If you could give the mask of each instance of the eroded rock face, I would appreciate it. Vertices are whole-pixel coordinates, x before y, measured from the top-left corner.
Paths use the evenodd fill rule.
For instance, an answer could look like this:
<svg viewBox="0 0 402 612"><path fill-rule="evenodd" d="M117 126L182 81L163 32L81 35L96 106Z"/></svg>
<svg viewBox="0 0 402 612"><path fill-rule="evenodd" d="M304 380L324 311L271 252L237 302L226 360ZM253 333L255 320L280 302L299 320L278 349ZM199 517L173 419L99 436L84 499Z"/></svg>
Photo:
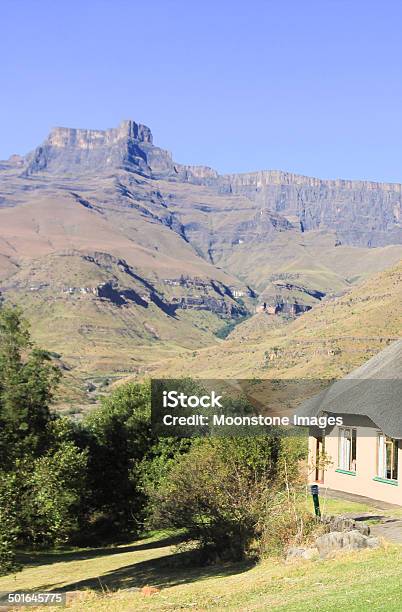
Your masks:
<svg viewBox="0 0 402 612"><path fill-rule="evenodd" d="M118 127L105 130L82 129L59 127L52 129L47 139L34 151L26 157L25 175L29 176L44 171L59 175L79 174L122 168L135 172L139 172L148 177L167 177L171 180L203 184L210 181L216 181L219 175L215 170L205 166L190 166L174 163L169 152L153 145L153 136L149 127L131 120L124 120Z"/></svg>
<svg viewBox="0 0 402 612"><path fill-rule="evenodd" d="M273 232L284 231L294 227L301 233L313 230L329 230L336 233L335 244L376 247L391 244L402 244L402 184L396 184L349 180L324 180L278 171L264 171L220 176L215 170L206 166L192 166L174 163L170 153L154 145L151 130L146 126L131 120L125 120L116 128L101 130L58 128L53 129L45 142L26 158L24 172L28 176L44 171L59 175L73 176L92 172L98 174L104 170L123 169L139 173L150 178L164 178L170 181L208 186L221 196L241 195L255 204L255 217L240 223L233 231L232 240L239 243L252 240L260 243L268 240Z"/></svg>
<svg viewBox="0 0 402 612"><path fill-rule="evenodd" d="M49 145L56 147L72 147L84 149L93 149L108 145L112 145L125 140L137 140L140 142L152 144L152 133L148 127L130 120L125 120L118 127L106 130L79 129L58 127L53 129L48 138Z"/></svg>
<svg viewBox="0 0 402 612"><path fill-rule="evenodd" d="M58 174L81 174L87 172L100 172L105 169L123 168L143 173L147 175L151 174L153 168L157 171L172 170L173 164L170 154L166 151L153 146L153 140L151 130L146 126L127 119L116 128L104 130L93 130L58 127L53 129L43 144L27 157L26 175L30 175L43 171Z"/></svg>
<svg viewBox="0 0 402 612"><path fill-rule="evenodd" d="M372 247L402 243L402 185L398 184L345 180L324 180L276 171L265 171L253 173L228 175L219 178L222 190L243 195L253 200L263 208L297 218L302 232L317 229L329 228L336 231L338 243Z"/></svg>

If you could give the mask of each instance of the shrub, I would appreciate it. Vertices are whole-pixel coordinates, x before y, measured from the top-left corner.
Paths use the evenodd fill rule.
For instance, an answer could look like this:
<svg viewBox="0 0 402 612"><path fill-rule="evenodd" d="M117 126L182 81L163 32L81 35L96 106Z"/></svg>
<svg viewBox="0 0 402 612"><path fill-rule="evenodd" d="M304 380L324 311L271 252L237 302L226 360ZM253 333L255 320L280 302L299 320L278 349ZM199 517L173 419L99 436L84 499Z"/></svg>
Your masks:
<svg viewBox="0 0 402 612"><path fill-rule="evenodd" d="M142 489L146 494L159 487L169 473L172 468L180 459L182 455L187 453L193 444L197 444L197 439L185 438L162 437L156 440L142 460L139 466L139 473L142 485Z"/></svg>
<svg viewBox="0 0 402 612"><path fill-rule="evenodd" d="M241 316L234 320L227 321L224 325L214 332L215 336L221 339L227 338L232 331L241 323L242 323L248 319L250 315ZM239 299L236 301L241 302Z"/></svg>
<svg viewBox="0 0 402 612"><path fill-rule="evenodd" d="M153 510L152 517L153 523L160 527L186 528L190 540L196 540L205 560L213 558L238 561L258 552L258 543L271 508L276 506L278 491L282 490L285 476L281 473L281 442L276 438L265 436L260 438L250 438L208 439L195 446L174 465L157 490L150 492Z"/></svg>
<svg viewBox="0 0 402 612"><path fill-rule="evenodd" d="M316 517L306 509L302 496L299 496L294 489L286 491L278 491L270 506L269 511L261 517L258 529L259 535L258 550L259 556L282 554L285 549L291 546L299 546L310 542L319 527Z"/></svg>

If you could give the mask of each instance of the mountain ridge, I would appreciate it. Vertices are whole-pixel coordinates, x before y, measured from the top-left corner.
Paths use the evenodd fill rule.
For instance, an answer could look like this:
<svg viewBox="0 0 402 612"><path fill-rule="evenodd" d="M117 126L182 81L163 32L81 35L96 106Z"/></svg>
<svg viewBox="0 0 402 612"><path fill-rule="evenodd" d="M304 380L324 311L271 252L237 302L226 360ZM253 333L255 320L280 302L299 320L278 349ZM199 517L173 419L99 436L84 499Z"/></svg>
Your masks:
<svg viewBox="0 0 402 612"><path fill-rule="evenodd" d="M296 223L301 231L326 228L336 232L336 241L356 246L376 247L391 244L402 244L402 184L339 179L322 179L274 170L266 170L244 173L220 175L213 169L206 166L192 166L175 163L170 152L155 146L150 128L132 120L125 120L118 127L105 130L90 130L70 128L54 128L41 146L26 156L23 174L28 177L39 173L68 174L73 173L77 175L121 168L131 172L136 172L148 178L204 185L220 193L245 196L259 207L284 216L290 222Z"/></svg>
<svg viewBox="0 0 402 612"><path fill-rule="evenodd" d="M209 167L177 164L170 153L154 145L150 128L129 120L110 130L56 128L40 146L24 157L16 156L0 165L0 291L6 300L22 305L34 325L33 338L60 354L81 387L88 380L113 379L144 370L160 356L168 357L216 344L245 318L266 310L281 325L348 290L369 276L391 266L402 258L401 185L381 187L380 183L327 181L276 171L221 176ZM130 275L120 268L124 261Z"/></svg>
<svg viewBox="0 0 402 612"><path fill-rule="evenodd" d="M183 168L189 171L194 170L195 178L209 178L220 179L228 182L237 181L258 186L269 184L295 184L313 186L317 187L323 184L329 187L345 188L352 189L358 188L371 189L381 188L389 191L402 192L402 183L376 181L360 179L326 178L326 179L278 169L265 169L252 171L220 173L212 167L200 164L195 165L181 164L173 161L172 154L167 150L155 147L172 159L172 165L178 168ZM130 119L126 119L121 122L117 128L98 129L74 128L58 126L51 129L44 143L61 148L73 145L83 149L89 149L108 144L115 144L120 141L128 141L133 140L155 146L152 132L149 127ZM5 162L16 158L16 162L21 163L22 156L14 154ZM29 159L33 152L44 145L40 145L39 147L24 157Z"/></svg>

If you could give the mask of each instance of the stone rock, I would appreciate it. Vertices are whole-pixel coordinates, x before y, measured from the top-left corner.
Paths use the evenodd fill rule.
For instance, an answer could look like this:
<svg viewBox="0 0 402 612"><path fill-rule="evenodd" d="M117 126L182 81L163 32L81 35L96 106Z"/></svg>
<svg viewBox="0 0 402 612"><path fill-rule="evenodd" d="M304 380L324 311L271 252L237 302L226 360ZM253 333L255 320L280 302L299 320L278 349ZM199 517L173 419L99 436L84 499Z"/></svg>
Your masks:
<svg viewBox="0 0 402 612"><path fill-rule="evenodd" d="M307 548L295 547L287 549L286 557L286 561L291 561L297 559L311 560L319 556L319 552L316 547L312 548Z"/></svg>
<svg viewBox="0 0 402 612"><path fill-rule="evenodd" d="M338 551L347 551L364 549L369 547L368 541L373 539L362 534L356 530L344 532L331 532L323 535L317 538L315 543L321 557L325 558ZM372 541L370 544L374 544Z"/></svg>
<svg viewBox="0 0 402 612"><path fill-rule="evenodd" d="M331 516L326 519L324 517L323 522L326 523L330 532L344 532L349 531L356 530L366 536L370 536L370 527L363 522L357 521L350 517L340 515L338 516Z"/></svg>
<svg viewBox="0 0 402 612"><path fill-rule="evenodd" d="M305 551L305 549L300 547L292 547L287 550L286 555L286 561L291 560L297 558L301 558Z"/></svg>

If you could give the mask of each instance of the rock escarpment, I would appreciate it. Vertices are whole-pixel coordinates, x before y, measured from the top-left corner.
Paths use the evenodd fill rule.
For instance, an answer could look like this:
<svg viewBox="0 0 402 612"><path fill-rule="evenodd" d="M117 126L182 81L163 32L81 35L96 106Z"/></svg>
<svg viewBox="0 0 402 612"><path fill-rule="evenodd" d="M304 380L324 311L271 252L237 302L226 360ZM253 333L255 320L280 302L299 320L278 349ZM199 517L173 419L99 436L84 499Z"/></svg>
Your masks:
<svg viewBox="0 0 402 612"><path fill-rule="evenodd" d="M15 156L0 164L0 291L8 301L22 305L32 323L36 342L61 354L71 368L83 363L83 372L104 372L118 376L131 370L136 372L167 355L211 346L245 317L262 308L269 316L259 316L242 323L248 331L256 322L264 332L305 311L346 292L364 276L394 265L402 256L401 219L401 185L347 181L327 181L274 171L221 176L210 167L176 164L170 153L154 145L151 129L133 121L125 121L116 128L105 130L55 128L41 146L25 157ZM277 353L269 346L269 360L280 369L304 360L306 354L332 354L348 345L349 339L338 347L338 340L316 349L303 340L296 348ZM389 336L396 335L397 324L389 323ZM348 311L355 302L347 302L341 306ZM370 248L383 244L394 246Z"/></svg>
<svg viewBox="0 0 402 612"><path fill-rule="evenodd" d="M43 171L55 174L79 174L119 168L150 174L152 165L158 170L172 169L172 161L169 153L153 146L152 133L148 127L130 120L125 120L116 128L105 130L78 129L59 127L53 129L43 144L27 157L26 175L31 175Z"/></svg>
<svg viewBox="0 0 402 612"><path fill-rule="evenodd" d="M271 225L266 223L266 213L281 215L298 228L301 233L319 229L329 230L336 233L336 244L374 247L392 244L402 244L402 185L352 180L323 180L280 171L262 171L240 174L219 175L215 170L206 166L192 166L175 163L169 152L154 145L151 130L146 126L131 120L125 120L117 128L102 130L55 128L41 146L27 156L24 173L28 176L43 172L59 175L70 176L123 169L156 179L163 178L171 181L207 186L220 195L241 195L254 203L256 208L256 218L250 222L260 228L260 238Z"/></svg>
<svg viewBox="0 0 402 612"><path fill-rule="evenodd" d="M278 171L268 171L245 174L229 175L220 178L221 188L231 193L242 194L256 202L259 206L297 219L302 232L317 229L330 229L336 232L339 244L343 243L371 247L402 243L402 185L398 184L345 180L323 180Z"/></svg>
<svg viewBox="0 0 402 612"><path fill-rule="evenodd" d="M216 180L219 176L217 172L205 166L190 166L174 163L171 153L154 145L152 133L149 127L131 120L123 120L118 127L105 130L82 129L61 127L53 128L45 141L26 157L25 175L29 176L42 172L47 172L57 175L79 175L89 173L99 173L105 170L123 169L156 178L165 177L175 180L188 181L201 184L209 180Z"/></svg>

